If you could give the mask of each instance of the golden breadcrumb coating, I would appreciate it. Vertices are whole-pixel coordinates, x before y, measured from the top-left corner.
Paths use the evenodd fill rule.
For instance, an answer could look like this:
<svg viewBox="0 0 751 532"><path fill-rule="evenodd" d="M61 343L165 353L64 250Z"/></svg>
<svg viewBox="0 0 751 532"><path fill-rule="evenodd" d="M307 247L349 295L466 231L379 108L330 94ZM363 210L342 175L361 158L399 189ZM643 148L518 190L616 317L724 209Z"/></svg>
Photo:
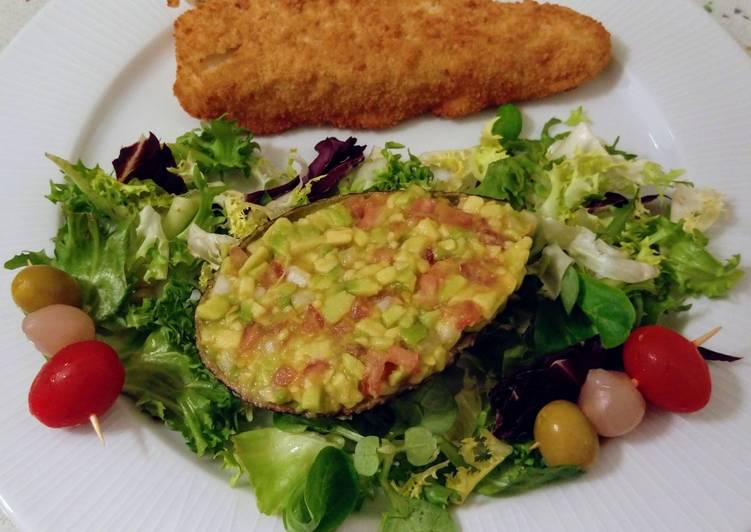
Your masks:
<svg viewBox="0 0 751 532"><path fill-rule="evenodd" d="M427 112L443 117L461 117L496 104L538 98L564 91L593 78L608 63L611 51L610 35L599 22L565 7L529 2L511 4L482 0L211 0L182 14L175 22L177 73L174 92L187 113L205 120L226 114L258 134L272 134L303 125L328 125L345 128L384 128Z"/></svg>

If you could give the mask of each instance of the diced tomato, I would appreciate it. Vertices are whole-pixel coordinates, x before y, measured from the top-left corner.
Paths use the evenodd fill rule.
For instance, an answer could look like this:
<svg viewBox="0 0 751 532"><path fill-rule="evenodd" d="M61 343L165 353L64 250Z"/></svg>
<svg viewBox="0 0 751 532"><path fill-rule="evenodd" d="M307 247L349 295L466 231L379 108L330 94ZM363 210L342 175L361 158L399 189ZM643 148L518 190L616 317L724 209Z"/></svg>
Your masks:
<svg viewBox="0 0 751 532"><path fill-rule="evenodd" d="M358 297L353 304L350 313L351 317L356 321L366 317L371 313L373 306L372 302L367 299Z"/></svg>
<svg viewBox="0 0 751 532"><path fill-rule="evenodd" d="M264 288L268 288L276 284L279 280L283 278L285 274L285 269L280 263L276 261L272 261L261 276L260 283Z"/></svg>
<svg viewBox="0 0 751 532"><path fill-rule="evenodd" d="M429 307L435 306L438 302L438 293L442 277L432 272L428 272L421 275L418 280L418 287L416 297L421 303Z"/></svg>
<svg viewBox="0 0 751 532"><path fill-rule="evenodd" d="M374 397L380 394L385 363L386 361L384 353L372 349L367 351L365 358L365 374L360 384L360 391L367 396Z"/></svg>
<svg viewBox="0 0 751 532"><path fill-rule="evenodd" d="M297 372L293 369L283 364L274 374L273 379L273 383L278 386L284 387L288 386L295 380L297 376Z"/></svg>
<svg viewBox="0 0 751 532"><path fill-rule="evenodd" d="M496 276L493 272L478 261L472 261L470 262L465 262L461 264L460 269L461 273L469 280L486 286L490 286L494 284L496 280Z"/></svg>
<svg viewBox="0 0 751 532"><path fill-rule="evenodd" d="M441 202L436 206L435 216L438 221L451 225L455 225L465 228L471 228L473 225L476 218L470 214L448 204Z"/></svg>
<svg viewBox="0 0 751 532"><path fill-rule="evenodd" d="M335 336L342 336L347 334L351 332L354 328L354 324L352 320L346 317L335 324L330 328L331 333Z"/></svg>
<svg viewBox="0 0 751 532"><path fill-rule="evenodd" d="M417 368L419 364L419 357L418 353L398 346L391 346L387 353L387 360L395 364L409 374L413 373Z"/></svg>
<svg viewBox="0 0 751 532"><path fill-rule="evenodd" d="M446 314L453 319L457 329L461 330L479 323L482 318L482 312L480 307L472 301L466 300L446 308Z"/></svg>
<svg viewBox="0 0 751 532"><path fill-rule="evenodd" d="M456 273L458 270L458 266L456 262L451 260L443 260L437 262L430 267L429 273L437 276L442 279L453 273Z"/></svg>
<svg viewBox="0 0 751 532"><path fill-rule="evenodd" d="M357 196L348 198L344 201L344 205L348 208L355 219L357 226L363 229L369 229L375 226L377 222L383 207L387 199L385 194L374 193L367 197Z"/></svg>
<svg viewBox="0 0 751 532"><path fill-rule="evenodd" d="M408 374L413 374L419 365L419 357L418 353L397 346L393 346L385 353L371 349L367 351L365 362L366 368L364 377L360 384L360 389L363 394L369 396L374 397L380 394L383 382L387 380L391 373L397 369L401 369Z"/></svg>
<svg viewBox="0 0 751 532"><path fill-rule="evenodd" d="M317 309L312 305L308 305L303 321L301 325L301 330L305 333L312 333L321 330L325 325L324 319Z"/></svg>
<svg viewBox="0 0 751 532"><path fill-rule="evenodd" d="M374 257L377 262L384 262L390 264L393 260L395 254L393 249L386 247L382 247L377 249L376 249L374 253Z"/></svg>
<svg viewBox="0 0 751 532"><path fill-rule="evenodd" d="M255 324L247 325L244 329L240 344L240 350L243 351L251 350L257 345L264 335L265 330L260 324L254 323Z"/></svg>
<svg viewBox="0 0 751 532"><path fill-rule="evenodd" d="M427 197L423 197L415 200L413 202L410 209L410 212L423 217L431 215L435 212L436 208L436 202L434 199Z"/></svg>
<svg viewBox="0 0 751 532"><path fill-rule="evenodd" d="M240 269L247 259L248 255L241 247L237 246L230 249L229 256L232 264L236 269Z"/></svg>
<svg viewBox="0 0 751 532"><path fill-rule="evenodd" d="M330 365L328 361L322 360L316 360L308 364L307 364L303 372L306 377L321 375L325 370L329 369Z"/></svg>
<svg viewBox="0 0 751 532"><path fill-rule="evenodd" d="M486 220L483 220L481 226L477 229L476 233L480 241L485 244L492 245L502 245L506 241L505 237L501 234L497 232L488 224Z"/></svg>

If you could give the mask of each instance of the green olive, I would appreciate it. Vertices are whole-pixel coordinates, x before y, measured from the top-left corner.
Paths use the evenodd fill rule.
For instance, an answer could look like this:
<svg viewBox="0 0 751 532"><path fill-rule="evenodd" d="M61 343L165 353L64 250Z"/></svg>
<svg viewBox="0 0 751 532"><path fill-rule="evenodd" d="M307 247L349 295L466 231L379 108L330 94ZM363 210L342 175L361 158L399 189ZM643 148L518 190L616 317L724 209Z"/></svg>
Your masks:
<svg viewBox="0 0 751 532"><path fill-rule="evenodd" d="M63 271L47 265L30 265L17 274L12 283L12 296L14 301L24 312L29 313L53 304L60 304L81 307L81 293L79 285L70 275Z"/></svg>
<svg viewBox="0 0 751 532"><path fill-rule="evenodd" d="M534 436L544 460L548 466L569 465L574 465L586 468L592 464L596 459L599 447L598 436L593 426L576 404L563 400L556 400L549 403L538 412L534 426Z"/></svg>

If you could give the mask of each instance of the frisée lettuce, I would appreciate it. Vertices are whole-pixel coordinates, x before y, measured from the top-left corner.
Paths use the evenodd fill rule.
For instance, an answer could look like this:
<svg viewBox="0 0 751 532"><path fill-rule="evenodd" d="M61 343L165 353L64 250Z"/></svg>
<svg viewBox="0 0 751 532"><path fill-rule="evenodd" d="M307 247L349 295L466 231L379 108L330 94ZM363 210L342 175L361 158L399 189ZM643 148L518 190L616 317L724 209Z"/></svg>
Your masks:
<svg viewBox="0 0 751 532"><path fill-rule="evenodd" d="M577 108L565 122L553 117L536 138L520 138L524 118L517 106L504 105L482 131L477 146L416 155L395 142L366 152L353 136L343 141L330 136L316 144L317 157L306 166L292 151L284 169L273 168L250 133L227 118L216 119L163 145L153 133L124 148L114 162L115 173L49 155L62 174L61 182L52 183L48 198L62 210L63 222L54 239L54 252L23 252L4 263L7 269L46 263L68 272L81 286L84 310L93 317L99 338L115 347L127 370L124 391L142 411L182 434L191 451L213 458L251 484L260 511L281 516L288 531L332 530L381 492L387 505L380 524L383 531L456 531L449 509L476 493L494 497L508 496L583 474L577 466L548 467L531 439L534 416L545 403L557 399L575 400L589 368L617 368L615 354L633 329L689 307L688 298L725 296L742 275L739 255L720 260L711 253L705 231L723 218L726 207L719 192L693 187L678 170L669 170L597 139L583 108ZM202 364L195 343L195 306L231 247L286 210L332 195L395 190L412 185L439 192L472 194L497 199L533 213L540 219L524 282L503 311L467 343L456 364L411 391L352 419L308 418L251 408L220 382ZM707 350L707 356L721 361L733 358Z"/></svg>

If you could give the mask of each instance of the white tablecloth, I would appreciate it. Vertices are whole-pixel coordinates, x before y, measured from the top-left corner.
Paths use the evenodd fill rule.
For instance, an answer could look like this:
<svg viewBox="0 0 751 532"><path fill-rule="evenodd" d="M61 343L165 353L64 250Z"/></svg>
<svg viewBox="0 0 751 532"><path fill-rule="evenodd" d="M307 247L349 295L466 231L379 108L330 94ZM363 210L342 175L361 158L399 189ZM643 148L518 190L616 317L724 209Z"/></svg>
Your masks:
<svg viewBox="0 0 751 532"><path fill-rule="evenodd" d="M704 7L709 15L716 20L731 33L745 50L751 54L751 0L692 0ZM48 0L0 0L0 51L8 44L16 34ZM0 532L15 532L13 525L0 508Z"/></svg>

